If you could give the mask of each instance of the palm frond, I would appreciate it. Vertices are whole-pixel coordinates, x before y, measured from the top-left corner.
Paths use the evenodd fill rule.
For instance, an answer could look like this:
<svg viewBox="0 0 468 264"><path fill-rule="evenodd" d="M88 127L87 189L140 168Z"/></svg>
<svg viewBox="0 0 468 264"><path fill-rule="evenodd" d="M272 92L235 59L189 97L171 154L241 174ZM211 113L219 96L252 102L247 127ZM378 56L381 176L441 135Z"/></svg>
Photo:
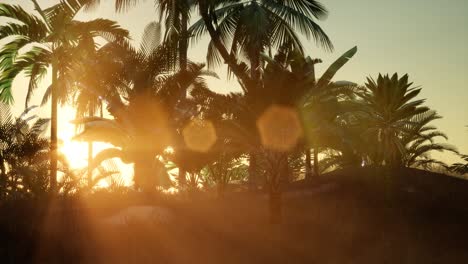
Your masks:
<svg viewBox="0 0 468 264"><path fill-rule="evenodd" d="M331 65L317 82L317 87L319 88L324 87L330 83L332 79L339 69L341 69L357 52L357 48L356 46L346 52Z"/></svg>

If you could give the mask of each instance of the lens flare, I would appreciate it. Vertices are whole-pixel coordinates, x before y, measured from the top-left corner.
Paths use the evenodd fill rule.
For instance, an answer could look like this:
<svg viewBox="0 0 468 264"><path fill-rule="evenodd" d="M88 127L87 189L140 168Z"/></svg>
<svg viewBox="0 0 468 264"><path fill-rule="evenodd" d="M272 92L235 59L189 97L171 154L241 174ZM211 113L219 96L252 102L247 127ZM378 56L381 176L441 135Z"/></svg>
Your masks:
<svg viewBox="0 0 468 264"><path fill-rule="evenodd" d="M295 147L302 134L302 127L297 113L294 108L285 106L273 105L268 108L259 118L257 121L257 127L259 131L262 143L264 147L277 151L285 152L290 150Z"/></svg>
<svg viewBox="0 0 468 264"><path fill-rule="evenodd" d="M194 119L184 128L182 132L185 143L190 150L200 152L205 152L209 151L211 147L216 143L217 137L215 127L211 121L198 119Z"/></svg>

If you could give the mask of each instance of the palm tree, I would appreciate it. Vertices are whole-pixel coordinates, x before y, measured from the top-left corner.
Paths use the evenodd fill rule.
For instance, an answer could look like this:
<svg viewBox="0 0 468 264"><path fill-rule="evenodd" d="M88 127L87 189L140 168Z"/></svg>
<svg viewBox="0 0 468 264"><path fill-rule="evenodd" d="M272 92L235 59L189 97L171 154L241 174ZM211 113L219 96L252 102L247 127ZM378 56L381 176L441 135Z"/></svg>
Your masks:
<svg viewBox="0 0 468 264"><path fill-rule="evenodd" d="M333 62L320 78L317 79L315 75L315 64L323 62L319 59L313 59L310 57L304 57L301 52L295 50L286 54L279 54L278 58L282 63L281 69L291 71L297 83L298 89L297 94L293 95L293 99L290 103L297 104L302 108L301 112L305 130L307 144L313 146L314 152L314 174L319 175L318 159L319 147L319 143L325 144L332 135L336 134L331 126L333 121L343 110L341 104L343 97L350 94L355 84L350 82L343 81L339 82L331 82L335 74L357 53L357 47L353 47ZM306 177L310 175L310 155L310 148L306 146ZM275 70L271 75L275 77L278 73ZM273 84L278 82L273 79ZM283 98L288 98L282 95Z"/></svg>
<svg viewBox="0 0 468 264"><path fill-rule="evenodd" d="M178 65L181 72L182 72L179 77L185 79L190 80L189 73L183 74L187 69L189 63L188 56L188 47L190 35L188 30L191 8L198 2L194 0L155 0L159 10L159 17L160 23L164 17L165 31L164 38L166 43L167 51L166 56L171 58L172 67L176 65L178 59ZM132 6L136 5L139 1L131 0L121 0L115 2L116 11L123 11ZM183 168L179 168L179 181L182 186L185 181L185 175L186 173ZM186 98L187 90L181 90L181 97ZM100 2L96 0L91 1L94 5Z"/></svg>
<svg viewBox="0 0 468 264"><path fill-rule="evenodd" d="M274 48L278 48L286 44L295 49L303 50L296 31L303 33L308 38L312 37L321 45L330 50L334 49L328 37L314 19L323 19L327 14L327 10L318 2L314 0L282 1L221 1L205 1L198 1L201 19L188 30L197 38L208 32L211 38L207 58L209 66L218 64L223 60L227 63L231 70L239 79L244 90L251 86L257 86L260 78L260 54ZM240 57L246 57L250 62L250 77L246 70L246 66L241 62Z"/></svg>
<svg viewBox="0 0 468 264"><path fill-rule="evenodd" d="M99 72L100 78L87 78L87 74L82 75L83 79L77 84L85 87L106 101L108 110L115 120L99 118L85 118L76 122L85 126L83 131L75 139L103 141L111 143L121 149L114 148L106 150L96 155L94 165L108 158L119 157L125 162L133 162L135 169L135 184L147 188L156 185L151 176L152 168L161 170L162 164L157 158L169 146L173 146L177 151L177 140L173 140L174 135L178 133L174 127L178 127L178 123L186 119L185 115L191 115L190 110L185 107L186 103L180 96L182 90L186 90L190 87L207 87L202 76L211 73L203 71L203 65L190 63L186 72L170 73L171 67L167 57L167 46L161 44L159 23L152 22L147 26L139 49L135 49L128 41L120 41L109 43L99 50L93 75ZM78 105L89 103L83 94L83 99ZM176 117L169 121L169 113ZM187 78L180 78L180 74L184 74Z"/></svg>
<svg viewBox="0 0 468 264"><path fill-rule="evenodd" d="M11 199L27 196L38 196L46 194L50 188L50 184L48 178L50 164L49 159L50 152L48 139L42 137L43 134L50 120L46 119L38 118L34 115L30 115L30 112L38 106L32 106L24 110L22 114L17 118L12 117L9 106L2 103L0 106L0 164L1 172L0 187L1 197ZM73 173L69 169L65 157L59 154L59 169L64 177L60 185L64 187L65 179L73 177Z"/></svg>
<svg viewBox="0 0 468 264"><path fill-rule="evenodd" d="M0 113L1 117L0 124L0 137L1 147L0 151L1 185L1 198L17 193L19 184L24 181L22 172L25 167L31 165L27 162L31 160L37 155L45 150L48 144L47 140L40 138L42 130L49 120L45 119L38 119L31 128L28 122L36 117L27 115L34 107L26 108L19 118L13 118L9 105L1 103L0 106ZM41 175L37 175L35 179L39 179Z"/></svg>
<svg viewBox="0 0 468 264"><path fill-rule="evenodd" d="M209 164L206 168L205 172L208 179L212 181L216 184L217 194L218 199L223 198L229 183L235 180L238 181L243 181L246 175L247 171L246 165L242 162L242 158L238 154L227 152L222 152L213 163Z"/></svg>
<svg viewBox="0 0 468 264"><path fill-rule="evenodd" d="M455 163L449 167L450 171L454 172L461 175L465 175L468 174L468 155L464 155L462 153L459 157L463 159L465 163Z"/></svg>
<svg viewBox="0 0 468 264"><path fill-rule="evenodd" d="M178 64L181 71L185 71L189 63L188 56L188 41L190 37L188 30L191 9L196 5L197 1L193 0L154 0L155 4L159 10L159 22L161 23L164 18L165 31L164 38L168 47L167 51L169 56L172 57L173 67L175 65L178 58ZM115 0L115 7L116 11L125 11L137 4L138 4L139 0ZM98 0L89 0L88 6L92 8L96 6L101 2Z"/></svg>
<svg viewBox="0 0 468 264"><path fill-rule="evenodd" d="M298 74L299 65L292 62L299 62L293 55L286 49L281 49L274 59L264 56L266 63L263 73L262 85L248 90L244 93L233 93L226 95L220 95L208 90L199 89L194 91L193 95L198 102L205 117L211 120L215 120L218 130L218 136L226 139L241 152L250 153L249 180L251 186L254 179L252 168L259 170L259 165L252 166L253 162L264 161L262 166L266 173L268 188L272 201L271 206L277 209L272 210L272 220L276 221L277 211L282 207L276 205L280 200L280 176L284 175L289 169L288 155L291 151L279 151L272 149L267 145L263 145L259 129L258 118L272 106L282 106L288 109L295 109L310 101L310 97L315 92L306 81L306 65L301 65L305 74ZM338 65L334 64L319 82L323 98L333 96L333 94L322 92L327 88L331 91L337 91L340 86L330 81L336 71L354 55L357 49L353 49L342 57ZM294 150L295 141L290 147ZM295 70L290 71L290 67ZM296 54L300 54L299 50Z"/></svg>
<svg viewBox="0 0 468 264"><path fill-rule="evenodd" d="M211 38L208 55L208 65L216 64L223 58L235 75L239 78L241 85L245 91L259 85L260 75L260 53L288 44L295 49L302 50L298 36L295 32L297 29L308 37L312 37L320 44L329 50L333 48L330 40L313 18L321 19L325 17L327 13L326 9L319 3L313 0L300 0L292 2L286 1L225 1L221 0L213 1L201 0L197 1L181 0L159 0L160 16L166 16L166 36L173 35L179 51L180 67L184 71L186 61L187 45L187 39L189 35L199 37L207 30ZM190 6L198 6L202 18L197 22L186 33L186 27L189 16ZM138 1L116 1L116 9L122 10L136 3ZM238 58L243 56L247 57L251 63L249 76L247 67ZM251 159L255 165L255 154L252 152ZM230 45L230 52L225 46Z"/></svg>
<svg viewBox="0 0 468 264"><path fill-rule="evenodd" d="M454 147L447 144L437 143L435 142L435 138L441 138L448 139L447 135L437 130L436 127L429 125L432 121L443 118L434 111L430 110L414 116L410 118L406 128L407 130L401 138L401 144L404 148L401 154L401 162L404 167L426 167L433 164L438 164L447 167L445 163L434 159L429 156L430 152L435 151L449 151L454 153L458 153Z"/></svg>
<svg viewBox="0 0 468 264"><path fill-rule="evenodd" d="M369 119L375 120L379 118L369 116L378 114L370 110L369 106L358 99L364 93L368 93L365 88L359 87L354 91L357 98L352 97L343 102L345 108L341 115L340 114L334 123L338 125L336 138L327 143L332 149L327 152L327 156L324 160L324 169L352 167L370 165L391 165L397 167L405 167L430 168L431 165L440 165L447 167L445 163L430 157L430 153L434 151L449 151L454 153L458 153L456 149L450 145L436 142L436 138L442 138L447 140L447 135L437 130L437 128L431 125L432 121L442 118L435 111L429 110L413 115L398 121L398 125L393 125L392 131L396 133L394 138L392 139L394 144L388 144L395 149L387 149L391 153L380 152L384 143L382 139L379 142L379 134L375 135L375 128L369 127ZM381 157L386 154L392 157L385 160ZM390 108L383 106L379 106L382 108Z"/></svg>
<svg viewBox="0 0 468 264"><path fill-rule="evenodd" d="M393 76L383 75L379 75L376 81L371 78L367 78L366 89L356 94L362 99L359 111L363 113L360 123L364 126L363 137L367 139L369 148L368 153L370 158L374 164L397 166L401 163L399 157L405 147L401 141L401 137L408 132L408 127L411 123L410 119L417 115L428 111L429 109L421 104L426 100L420 99L416 99L422 88L412 87L412 83L408 83L408 75L399 78L396 72Z"/></svg>
<svg viewBox="0 0 468 264"><path fill-rule="evenodd" d="M194 89L192 93L195 102L202 107L200 111L205 118L214 122L218 137L229 141L229 151L249 153L249 185L251 190L255 184L258 167L256 163L259 153L260 155L261 142L256 123L257 117L266 107L264 101L255 101L254 90L247 93L232 93L225 95L216 93L208 89Z"/></svg>
<svg viewBox="0 0 468 264"><path fill-rule="evenodd" d="M223 61L229 66L229 70L237 77L244 92L255 89L261 85L260 53L289 44L290 48L302 49L296 30L308 37L312 37L320 44L329 50L333 48L330 40L313 18L324 18L328 12L319 2L312 0L286 1L213 1L199 0L198 5L201 19L193 25L189 30L194 37L199 37L208 32L211 39L207 53L208 66L216 65ZM251 172L256 172L256 153L250 152ZM250 69L240 58L247 58L250 62ZM251 178L257 178L253 174Z"/></svg>
<svg viewBox="0 0 468 264"><path fill-rule="evenodd" d="M128 41L118 41L107 44L97 51L93 59L95 67L91 71L86 67L77 84L84 88L77 96L78 113L81 113L92 110L97 100L106 99L109 112L114 116L114 120L102 118L89 117L76 120L77 124L85 126L83 132L74 138L78 140L88 140L108 142L122 149L113 148L104 150L96 155L89 169L91 171L104 160L118 156L123 162L135 162L135 184L139 187L148 188L156 183L150 176L153 167L158 164L155 158L156 154L162 152L169 143L167 130L168 121L164 113L160 112L160 106L155 106L152 102L158 103L157 93L161 86L163 75L167 70L164 54L164 47L160 46L160 27L158 23L151 23L146 26L144 36L138 50L133 47ZM157 124L158 128L153 125L154 118L159 118ZM95 78L96 72L100 72L99 78ZM160 138L160 142L154 142L156 137ZM163 131L155 131L159 129Z"/></svg>
<svg viewBox="0 0 468 264"><path fill-rule="evenodd" d="M190 36L188 30L191 8L195 5L196 1L192 0L156 0L160 12L159 16L161 21L165 17L165 39L173 48L170 49L174 55L174 57L178 57L180 71L186 71L188 63L188 42Z"/></svg>
<svg viewBox="0 0 468 264"><path fill-rule="evenodd" d="M36 0L32 0L36 9L40 16L30 14L20 7L6 4L0 4L0 16L15 20L0 28L0 39L5 39L11 36L16 36L3 47L0 59L0 67L3 71L0 77L0 97L5 102L11 103L13 99L11 93L13 80L19 73L24 71L30 80L26 102L27 104L31 96L50 66L52 73L52 83L44 96L51 99L51 173L50 180L52 189L56 189L57 165L57 106L59 101L65 102L69 91L72 65L80 58L80 51L84 42L88 42L94 37L98 35L108 39L118 39L128 37L128 32L122 29L113 21L102 19L97 19L85 22L73 21L74 16L90 1L84 0L64 0L48 9L41 9ZM31 44L34 46L22 55L19 55L19 50Z"/></svg>

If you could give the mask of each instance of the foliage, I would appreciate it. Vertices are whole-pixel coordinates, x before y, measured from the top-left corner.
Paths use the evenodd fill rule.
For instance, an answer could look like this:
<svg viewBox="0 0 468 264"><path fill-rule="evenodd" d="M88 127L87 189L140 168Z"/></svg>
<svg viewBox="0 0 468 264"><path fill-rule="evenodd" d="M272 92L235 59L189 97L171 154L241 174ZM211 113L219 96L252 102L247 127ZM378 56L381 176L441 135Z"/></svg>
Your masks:
<svg viewBox="0 0 468 264"><path fill-rule="evenodd" d="M454 172L461 175L466 175L468 172L468 155L466 155L460 154L460 156L464 161L466 163L455 163L449 167L450 171Z"/></svg>
<svg viewBox="0 0 468 264"><path fill-rule="evenodd" d="M282 1L224 0L203 1L183 0L157 0L160 21L164 20L164 31L160 23L152 22L145 27L139 47L134 47L128 38L128 32L109 19L97 19L85 22L76 21L75 17L81 9L91 8L99 4L99 0L62 0L57 4L44 10L33 0L37 14L30 14L18 5L0 4L0 17L10 19L0 26L0 41L5 43L0 50L0 100L12 104L12 83L18 75L24 73L28 79L26 106L48 71L52 70L52 82L44 96L44 104L51 98L54 110L58 101L64 103L72 101L78 111L75 122L79 132L75 140L108 142L115 146L97 154L90 166L95 175L88 187L95 185L102 179L108 179L112 190L125 192L114 165L108 165L111 158L119 158L126 163L133 163L136 189L155 190L156 186L170 186L167 164L178 168L180 174L188 173L188 188L209 187L216 185L220 197L231 182L263 182L277 202L281 192L280 186L300 177L310 160L310 149L314 148L314 162L316 173L342 168L372 165L427 168L444 163L430 157L431 151L447 151L458 153L454 147L437 141L448 137L431 124L441 116L424 105L425 100L418 98L422 88L412 86L407 75L379 75L375 81L370 76L362 87L348 81L334 81L335 74L357 53L357 47L353 47L338 58L317 78L315 66L323 61L304 55L304 46L299 40L299 34L303 34L327 50L333 50L332 42L316 21L325 18L328 13L325 7L315 0ZM39 136L47 120L39 119L30 127L27 110L18 120L7 115L0 127L2 192L4 196L20 195L41 195L51 187L45 178L52 164L48 159L53 153L46 146L56 140L54 130L50 141ZM271 108L279 106L300 118L301 134L288 149L278 150L263 142L259 124L262 116ZM210 36L207 53L207 66L216 66L224 62L238 79L243 92L224 94L212 92L204 77L218 77L215 73L205 70L205 65L189 62L187 55L189 38L198 39L207 32ZM204 151L191 148L184 135L185 129L193 122L210 124L215 130L213 143ZM63 161L61 169L64 176L61 186L63 192L74 192L84 184L75 175L83 176L87 170L71 172ZM138 0L117 0L116 9L123 12ZM200 18L188 29L192 7L198 7ZM112 118L91 117L105 105ZM466 163L451 166L453 172L466 174ZM263 130L274 133L283 128L273 126ZM96 36L107 40L103 46L97 45ZM52 127L56 127L56 111L52 110ZM304 162L304 151L308 153L309 161ZM279 115L272 120L279 124ZM319 162L319 153L326 154ZM165 153L169 147L173 153Z"/></svg>
<svg viewBox="0 0 468 264"><path fill-rule="evenodd" d="M313 37L315 41L326 48L331 50L333 47L329 38L314 19L322 19L327 15L327 11L318 1L306 1L300 0L295 3L288 1L279 2L275 1L217 1L212 8L210 15L216 27L216 33L220 41L225 45L230 47L230 51L231 56L247 58L252 64L252 68L258 67L260 53L265 52L272 48L278 48L286 44L292 47L302 51L302 47L296 30L309 38ZM220 64L222 60L220 52L215 45L216 40L212 39L208 47L207 61L209 66L215 66ZM190 28L191 33L198 39L207 29L205 20L201 19Z"/></svg>
<svg viewBox="0 0 468 264"><path fill-rule="evenodd" d="M202 174L205 179L206 185L209 186L215 185L217 188L219 198L222 197L227 187L231 182L242 183L246 180L248 175L247 170L248 167L243 157L237 157L230 155L226 153L221 153L218 157L213 163L208 165L202 170Z"/></svg>
<svg viewBox="0 0 468 264"><path fill-rule="evenodd" d="M90 2L86 0L62 0L57 4L44 10L39 5L36 0L32 0L34 7L40 16L29 14L20 6L0 4L0 17L14 20L0 27L0 40L7 42L0 51L0 100L7 103L13 103L12 90L13 81L21 73L25 73L29 80L28 90L25 103L27 108L28 103L42 78L47 74L49 65L52 73L52 81L43 98L43 104L51 98L51 127L50 184L52 189L57 190L57 169L58 159L57 150L58 142L57 131L58 115L57 106L59 102L66 102L73 86L73 69L75 64L87 54L82 52L95 47L94 37L100 36L108 40L122 39L128 37L128 31L121 28L114 22L106 19L97 19L84 22L73 20L78 12Z"/></svg>
<svg viewBox="0 0 468 264"><path fill-rule="evenodd" d="M0 140L1 146L0 151L1 183L0 190L2 199L15 199L29 197L40 197L45 195L49 190L48 176L50 167L49 158L50 153L49 146L49 140L42 136L50 119L42 119L28 113L38 106L29 107L17 118L13 118L8 105L1 104L0 111L1 118L0 125ZM60 164L59 169L61 172L62 180L59 186L63 193L69 193L74 187L74 174L69 168L65 157L59 156Z"/></svg>
<svg viewBox="0 0 468 264"><path fill-rule="evenodd" d="M13 20L0 27L0 39L8 41L3 47L0 58L0 68L3 72L0 76L0 99L8 103L14 102L11 94L12 82L19 73L24 72L29 79L29 83L26 104L28 103L32 95L47 72L47 67L54 64L61 73L57 81L61 88L59 92L59 98L65 103L70 87L70 77L73 64L80 60L81 51L87 46L94 46L93 37L100 36L106 39L120 39L128 36L128 32L118 26L115 22L104 19L97 19L85 22L78 22L73 19L80 9L86 4L86 0L64 0L59 3L42 11L37 5L36 7L41 16L30 14L18 5L0 4L0 16ZM46 101L50 95L50 87L45 96ZM27 51L19 51L25 47Z"/></svg>
<svg viewBox="0 0 468 264"><path fill-rule="evenodd" d="M162 154L167 147L173 146L179 156L183 150L180 146L176 129L185 124L196 108L185 99L185 94L189 87L193 89L207 89L203 76L213 74L203 70L203 65L190 63L187 70L183 72L170 73L170 65L165 46L161 41L159 25L155 23L151 23L146 27L144 36L138 50L133 47L128 41L118 41L109 43L97 51L96 66L92 72L86 71L79 85L85 89L91 90L95 96L91 98L86 96L86 90L78 95L78 105L85 112L90 100L100 98L106 101L108 110L114 118L113 120L101 118L84 118L76 120L77 124L84 125L84 131L75 138L86 141L91 140L111 143L120 148L106 149L97 155L93 166L97 166L103 160L115 157L121 158L125 162L135 163L135 183L139 186L153 186L157 184L168 185L167 174L157 156ZM102 72L100 81L87 76L95 75L96 71ZM169 120L169 113L175 109L176 118ZM158 180L150 175L156 172L163 178Z"/></svg>

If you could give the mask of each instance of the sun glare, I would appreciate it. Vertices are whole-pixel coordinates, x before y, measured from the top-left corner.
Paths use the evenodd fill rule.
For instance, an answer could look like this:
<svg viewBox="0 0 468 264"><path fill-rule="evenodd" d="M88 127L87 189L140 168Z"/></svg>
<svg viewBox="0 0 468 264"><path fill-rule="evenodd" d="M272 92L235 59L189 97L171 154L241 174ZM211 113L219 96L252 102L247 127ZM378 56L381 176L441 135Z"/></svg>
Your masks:
<svg viewBox="0 0 468 264"><path fill-rule="evenodd" d="M66 158L69 164L72 169L82 169L88 167L88 143L86 142L76 141L72 140L75 135L75 126L69 122L75 118L75 110L71 107L67 106L62 108L60 112L59 131L59 139L60 141L59 150ZM133 168L132 164L125 164L119 160L116 159L115 161L125 185L131 185L132 182ZM93 142L93 156L94 156L101 151L112 146L111 144L97 142ZM109 180L102 180L95 186L104 188L109 186Z"/></svg>

